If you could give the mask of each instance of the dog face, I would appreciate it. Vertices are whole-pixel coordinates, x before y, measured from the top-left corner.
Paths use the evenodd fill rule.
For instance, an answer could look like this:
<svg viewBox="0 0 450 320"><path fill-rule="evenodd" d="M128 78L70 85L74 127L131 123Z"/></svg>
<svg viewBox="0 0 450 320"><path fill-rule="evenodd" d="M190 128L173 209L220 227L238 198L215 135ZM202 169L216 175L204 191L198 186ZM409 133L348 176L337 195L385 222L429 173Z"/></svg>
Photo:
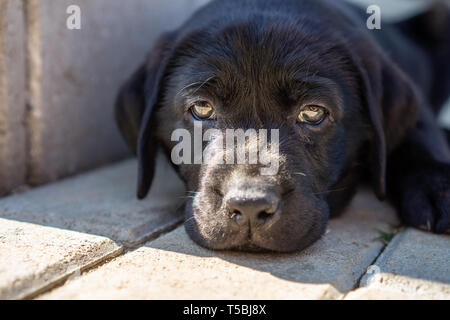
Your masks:
<svg viewBox="0 0 450 320"><path fill-rule="evenodd" d="M179 128L185 128L194 135L194 123L201 121L203 129L214 128L224 132L228 129L279 129L279 151L272 155L279 164L279 170L272 175L261 175L261 164L222 164L218 161L198 165L182 164L178 170L190 191L195 191L195 197L186 203L186 230L198 243L214 249L237 248L247 250L260 248L279 251L289 251L305 247L315 240L323 233L330 211L327 198L339 180L357 164L358 150L365 139L363 127L368 125L355 99L357 95L352 88L356 87L357 80L345 65L346 56L338 56L328 47L314 45L301 33L292 34L292 30L259 27L259 32L255 33L252 25L243 25L215 34L215 40L202 33L194 37L202 40L195 45L192 37L179 46L179 52L189 52L188 56L175 59L163 98L164 103L157 113L157 123L168 124L159 128L158 139L163 142L167 150L173 150L176 143L169 140L171 132ZM215 156L223 160L222 139L213 139L202 147L218 150ZM207 109L204 117L197 114L197 109ZM340 58L343 67L335 63ZM305 47L299 48L298 43L304 43Z"/></svg>
<svg viewBox="0 0 450 320"><path fill-rule="evenodd" d="M389 125L381 119L376 98L397 106L389 114L395 118L403 105L389 100L388 95L379 93L365 72L355 52L341 34L323 30L323 25L311 23L296 27L289 22L282 22L265 17L253 17L251 20L211 31L200 28L183 34L169 34L161 39L148 62L122 90L117 105L134 105L131 109L139 120L123 126L140 159L140 167L138 196L144 197L152 181L155 146L157 141L169 156L179 142L172 139L172 132L183 128L193 136L199 123L204 133L210 128L226 136L228 129L269 129L268 141L271 148L265 163L226 164L222 160L231 154L236 155L237 149L225 148L217 133L201 144L201 151L214 150L208 163L176 165L176 169L191 193L185 208L187 233L200 245L214 249L234 249L250 251L266 250L284 252L303 249L323 235L329 216L340 212L351 197L367 163L376 163L371 167L378 195L383 193L386 146L384 141ZM244 141L246 153L252 146L258 149L260 137L251 137ZM390 67L384 74L400 89L397 72ZM269 175L261 175L261 169L268 163L277 163L277 170ZM371 68L378 73L377 85L381 80L385 64L372 62ZM278 140L273 143L271 130L276 130ZM191 154L196 151L192 144Z"/></svg>

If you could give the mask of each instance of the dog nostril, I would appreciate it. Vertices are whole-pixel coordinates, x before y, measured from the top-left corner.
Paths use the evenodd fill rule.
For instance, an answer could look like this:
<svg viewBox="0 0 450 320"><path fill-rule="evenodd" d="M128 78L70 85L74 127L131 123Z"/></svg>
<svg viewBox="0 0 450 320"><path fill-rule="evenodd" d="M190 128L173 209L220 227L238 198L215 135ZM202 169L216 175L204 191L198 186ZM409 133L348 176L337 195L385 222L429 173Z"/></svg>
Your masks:
<svg viewBox="0 0 450 320"><path fill-rule="evenodd" d="M229 218L234 220L235 221L241 220L242 218L242 213L238 210L233 210L232 212L228 212L228 214Z"/></svg>
<svg viewBox="0 0 450 320"><path fill-rule="evenodd" d="M263 221L267 220L273 216L274 212L270 211L263 211L259 212L259 213L257 217L258 220Z"/></svg>

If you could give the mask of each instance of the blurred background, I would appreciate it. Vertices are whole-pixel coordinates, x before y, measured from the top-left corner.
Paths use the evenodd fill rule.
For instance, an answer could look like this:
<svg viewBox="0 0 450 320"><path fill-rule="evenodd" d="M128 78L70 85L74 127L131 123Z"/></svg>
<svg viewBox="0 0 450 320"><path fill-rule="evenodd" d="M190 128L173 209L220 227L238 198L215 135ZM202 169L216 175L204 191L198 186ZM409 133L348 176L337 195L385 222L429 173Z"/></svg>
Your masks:
<svg viewBox="0 0 450 320"><path fill-rule="evenodd" d="M42 184L126 158L131 156L118 133L113 118L113 106L116 93L119 87L144 59L158 35L164 31L176 28L194 11L209 0L126 0L0 0L0 196L24 190L31 186ZM381 7L382 23L402 19L421 10L428 1L416 0L377 1L350 0L366 7L375 3ZM81 10L81 29L68 30L66 23L70 15L66 12L69 5L77 5ZM450 107L441 116L442 123L450 123Z"/></svg>

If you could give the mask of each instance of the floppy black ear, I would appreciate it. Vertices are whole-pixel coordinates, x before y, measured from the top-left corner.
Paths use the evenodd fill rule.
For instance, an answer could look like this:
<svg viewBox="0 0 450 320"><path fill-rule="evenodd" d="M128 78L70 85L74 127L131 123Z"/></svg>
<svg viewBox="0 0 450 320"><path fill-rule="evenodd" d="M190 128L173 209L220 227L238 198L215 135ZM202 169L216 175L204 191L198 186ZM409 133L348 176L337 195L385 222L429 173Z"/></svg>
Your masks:
<svg viewBox="0 0 450 320"><path fill-rule="evenodd" d="M116 98L115 107L115 119L120 131L128 146L135 155L137 154L137 142L142 118L145 110L144 87L146 76L146 69L145 65L141 65L138 69L125 84L122 85Z"/></svg>
<svg viewBox="0 0 450 320"><path fill-rule="evenodd" d="M373 46L367 46L365 50L368 50L358 62L358 66L362 82L362 94L374 132L371 155L371 166L374 189L376 194L379 199L384 199L386 194L386 171L388 154L398 146L409 130L415 125L420 101L420 97L415 86L403 72L381 52L377 52L377 49Z"/></svg>
<svg viewBox="0 0 450 320"><path fill-rule="evenodd" d="M115 109L116 118L119 128L127 143L138 158L138 172L137 195L138 199L143 199L147 194L151 186L155 169L155 161L158 144L156 137L156 123L153 116L154 112L157 107L162 84L163 77L171 55L171 51L172 43L175 37L175 33L166 33L160 37L147 59L147 63L141 66L121 88L117 97Z"/></svg>

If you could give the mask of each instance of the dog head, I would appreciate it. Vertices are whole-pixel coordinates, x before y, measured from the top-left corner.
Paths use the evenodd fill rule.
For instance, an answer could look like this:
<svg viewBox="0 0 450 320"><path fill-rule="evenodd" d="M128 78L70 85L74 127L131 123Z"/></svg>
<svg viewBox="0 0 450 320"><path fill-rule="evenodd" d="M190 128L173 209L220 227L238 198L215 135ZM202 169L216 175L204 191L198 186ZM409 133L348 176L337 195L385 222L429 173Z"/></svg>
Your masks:
<svg viewBox="0 0 450 320"><path fill-rule="evenodd" d="M198 14L178 31L162 36L148 60L122 89L116 104L122 109L133 108L139 110L139 121L129 121L126 116L117 118L123 133L138 155L139 165L138 198L144 198L150 188L153 176L156 146L160 145L173 161L174 155L187 161L176 162L174 166L190 192L185 211L187 232L198 244L214 249L266 250L285 252L303 249L317 240L324 232L329 216L340 212L352 196L360 178L366 171L372 174L374 189L380 199L385 194L386 154L401 140L407 129L413 125L417 99L414 88L401 71L388 60L365 34L354 31L343 22L340 28L304 18L293 20L261 15L253 15L237 21L205 25L205 11ZM260 155L265 146L268 150L264 155L264 161L250 161L250 150L255 150ZM235 137L229 138L230 132L244 133L241 143L230 148L225 142L239 140ZM226 160L238 158L239 151L246 161L232 164ZM185 144L180 152L180 136ZM276 169L268 174L262 173L269 168Z"/></svg>

